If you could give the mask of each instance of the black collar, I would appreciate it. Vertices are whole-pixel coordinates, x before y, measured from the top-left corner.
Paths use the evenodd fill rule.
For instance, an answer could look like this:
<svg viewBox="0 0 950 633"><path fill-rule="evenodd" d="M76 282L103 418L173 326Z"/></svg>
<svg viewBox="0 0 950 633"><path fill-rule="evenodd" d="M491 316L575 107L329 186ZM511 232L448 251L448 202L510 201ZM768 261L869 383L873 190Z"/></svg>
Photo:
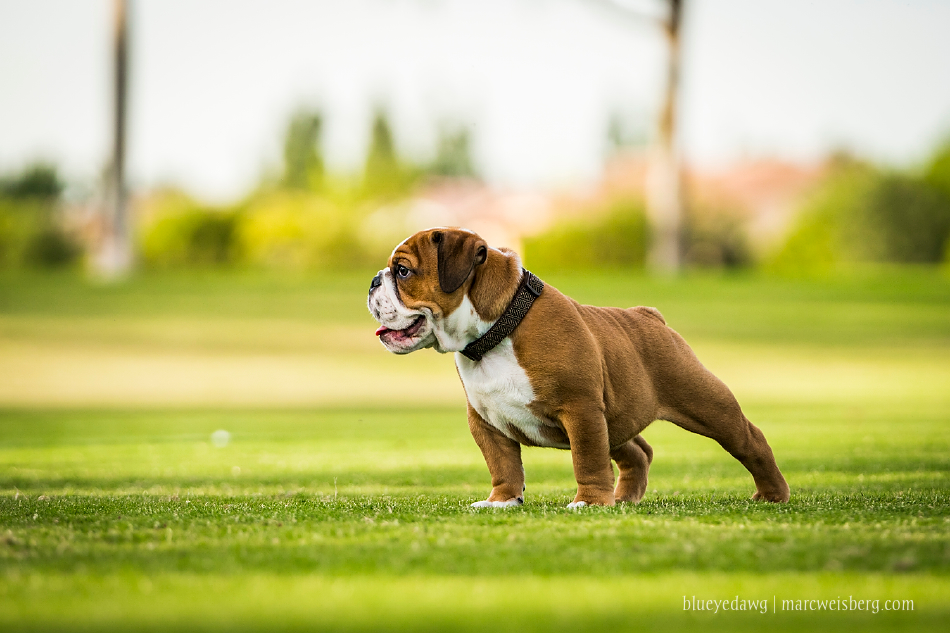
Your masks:
<svg viewBox="0 0 950 633"><path fill-rule="evenodd" d="M483 355L492 349L513 332L528 312L536 298L540 295L544 287L544 283L529 271L523 268L523 272L521 282L513 298L500 318L480 337L466 346L460 353L473 361L480 361Z"/></svg>

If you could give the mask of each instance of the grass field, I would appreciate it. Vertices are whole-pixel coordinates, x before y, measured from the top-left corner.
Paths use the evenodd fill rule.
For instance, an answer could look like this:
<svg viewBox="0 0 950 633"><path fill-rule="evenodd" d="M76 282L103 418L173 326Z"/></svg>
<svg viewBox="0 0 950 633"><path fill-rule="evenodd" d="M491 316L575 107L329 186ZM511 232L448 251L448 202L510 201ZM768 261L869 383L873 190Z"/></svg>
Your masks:
<svg viewBox="0 0 950 633"><path fill-rule="evenodd" d="M566 511L575 490L568 453L526 448L527 504L519 509L473 511L467 506L489 492L488 472L464 422L464 399L450 358L429 352L394 358L379 347L363 303L368 274L288 279L260 275L147 276L109 287L66 276L0 275L0 630L495 630L686 630L947 630L950 617L950 279L932 271L905 269L816 282L705 275L662 281L617 273L542 276L582 302L657 306L712 370L732 386L749 417L764 430L793 491L789 505L752 504L752 477L714 443L658 421L644 433L656 451L648 492L641 505ZM696 601L724 600L746 610L696 611Z"/></svg>

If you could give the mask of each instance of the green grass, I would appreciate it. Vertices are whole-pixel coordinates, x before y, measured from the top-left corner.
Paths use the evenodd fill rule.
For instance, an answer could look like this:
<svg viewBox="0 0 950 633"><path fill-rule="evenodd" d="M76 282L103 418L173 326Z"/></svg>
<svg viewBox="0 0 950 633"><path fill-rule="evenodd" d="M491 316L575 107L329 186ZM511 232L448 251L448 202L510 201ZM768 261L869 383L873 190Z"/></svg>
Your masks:
<svg viewBox="0 0 950 633"><path fill-rule="evenodd" d="M946 630L950 616L950 281L929 271L893 271L820 282L723 277L654 280L612 273L545 278L573 296L592 303L657 305L712 369L733 386L748 415L765 433L793 490L789 505L751 503L752 477L715 443L659 421L644 433L656 450L647 495L641 505L566 511L575 489L568 452L526 448L527 504L514 510L473 511L467 505L489 492L488 470L467 431L461 390L432 395L433 387L457 380L448 358L426 353L395 359L374 346L371 321L362 307L366 275L281 279L253 275L153 276L114 286L94 286L73 277L0 276L0 376L21 386L0 393L0 630L487 630L507 627L533 631L721 628L725 630ZM360 372L325 379L347 396L336 400L308 392L298 401L268 382L254 405L218 399L227 392L209 377L198 400L164 392L163 376L153 376L155 398L130 406L123 386L107 390L87 376L65 374L42 384L68 394L72 383L95 386L95 399L67 398L35 388L30 400L17 395L31 389L20 370L38 362L36 376L55 375L59 355L91 360L121 356L131 369L160 351L175 368L214 360L253 374L260 360L318 358L323 368L351 362ZM786 599L877 600L877 611L788 611ZM692 598L767 601L767 612L705 613L682 608ZM393 405L373 399L383 380L396 383ZM885 612L885 600L913 600L913 611ZM231 433L227 446L214 446L210 435L220 428Z"/></svg>

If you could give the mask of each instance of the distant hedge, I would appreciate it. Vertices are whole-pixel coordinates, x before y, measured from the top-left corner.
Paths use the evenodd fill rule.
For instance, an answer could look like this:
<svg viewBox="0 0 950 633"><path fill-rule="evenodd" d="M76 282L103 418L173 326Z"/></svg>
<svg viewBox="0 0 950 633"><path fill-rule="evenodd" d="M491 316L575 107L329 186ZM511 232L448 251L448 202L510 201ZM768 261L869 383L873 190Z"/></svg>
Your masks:
<svg viewBox="0 0 950 633"><path fill-rule="evenodd" d="M340 209L328 199L306 192L275 190L254 196L240 205L232 207L213 207L202 205L179 193L171 192L155 196L145 204L138 222L137 239L141 265L155 269L241 266L289 270L311 270L321 267L343 267L364 262L367 254L356 236L351 213Z"/></svg>
<svg viewBox="0 0 950 633"><path fill-rule="evenodd" d="M767 264L771 269L783 272L825 272L837 267L864 263L935 264L947 260L950 243L950 161L943 158L948 150L942 150L921 174L880 170L870 165L845 160L833 167L827 179L807 202L783 244Z"/></svg>
<svg viewBox="0 0 950 633"><path fill-rule="evenodd" d="M20 172L0 178L0 268L20 267L59 268L77 264L82 256L82 248L78 240L64 229L61 223L59 201L64 187L54 166L38 163L27 167Z"/></svg>
<svg viewBox="0 0 950 633"><path fill-rule="evenodd" d="M578 268L600 268L623 267L642 268L645 264L649 235L645 210L642 201L628 199L614 202L606 209L594 209L587 217L565 220L539 235L525 239L522 254L526 265L542 270L568 270Z"/></svg>

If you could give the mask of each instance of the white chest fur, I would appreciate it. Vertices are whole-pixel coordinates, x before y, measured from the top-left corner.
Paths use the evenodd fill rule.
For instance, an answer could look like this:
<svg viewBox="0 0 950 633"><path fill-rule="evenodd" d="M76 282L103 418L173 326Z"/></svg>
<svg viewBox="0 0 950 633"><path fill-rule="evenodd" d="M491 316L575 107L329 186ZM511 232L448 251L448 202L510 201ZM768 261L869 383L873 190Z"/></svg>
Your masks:
<svg viewBox="0 0 950 633"><path fill-rule="evenodd" d="M511 435L509 425L515 427L524 435L539 446L568 448L568 445L554 444L539 431L542 423L526 406L533 401L535 397L529 378L517 361L510 339L505 339L478 362L472 361L459 353L455 354L456 364L470 404L484 420L512 439L519 439Z"/></svg>

